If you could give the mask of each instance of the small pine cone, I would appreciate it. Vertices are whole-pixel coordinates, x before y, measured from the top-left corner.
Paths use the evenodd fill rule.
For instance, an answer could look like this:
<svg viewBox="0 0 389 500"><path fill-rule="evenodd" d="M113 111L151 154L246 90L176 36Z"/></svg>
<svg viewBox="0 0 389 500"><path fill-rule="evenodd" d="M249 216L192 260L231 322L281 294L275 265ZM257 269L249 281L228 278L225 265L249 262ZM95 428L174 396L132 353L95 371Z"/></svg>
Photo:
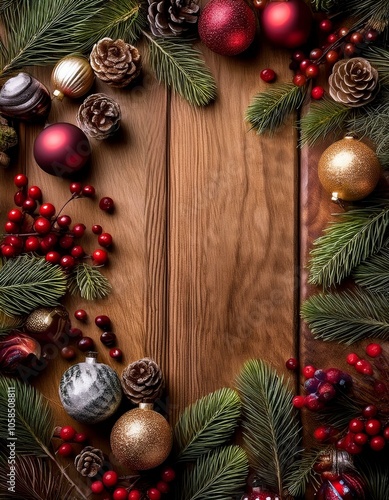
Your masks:
<svg viewBox="0 0 389 500"><path fill-rule="evenodd" d="M86 446L80 453L80 454L75 457L74 464L78 472L80 472L82 476L93 477L98 473L102 466L104 461L104 457L103 452L99 449L95 448L91 446Z"/></svg>
<svg viewBox="0 0 389 500"><path fill-rule="evenodd" d="M4 168L7 168L10 164L10 157L4 152L0 151L0 166Z"/></svg>
<svg viewBox="0 0 389 500"><path fill-rule="evenodd" d="M147 17L149 22L150 28L154 36L177 36L193 28L197 23L200 11L198 0L148 0L149 4Z"/></svg>
<svg viewBox="0 0 389 500"><path fill-rule="evenodd" d="M123 391L127 398L131 400L134 404L145 403L152 403L161 395L164 383L162 371L154 360L147 358L143 358L128 365L122 372L121 381Z"/></svg>
<svg viewBox="0 0 389 500"><path fill-rule="evenodd" d="M348 59L344 59L337 62L333 67L332 72L329 78L329 94L335 101L350 107L358 107L366 104L373 100L378 90L378 72L366 59L359 57Z"/></svg>
<svg viewBox="0 0 389 500"><path fill-rule="evenodd" d="M18 140L17 134L14 128L7 125L8 124L0 123L0 151L4 151L18 144Z"/></svg>
<svg viewBox="0 0 389 500"><path fill-rule="evenodd" d="M139 75L141 70L141 56L137 48L125 42L121 39L113 40L111 38L105 37L95 44L90 55L90 63L97 77L104 82L113 87L121 88L125 87Z"/></svg>
<svg viewBox="0 0 389 500"><path fill-rule="evenodd" d="M87 136L100 140L105 139L115 133L120 128L121 115L121 111L118 103L108 96L102 93L92 94L86 98L79 108L77 115L77 123Z"/></svg>

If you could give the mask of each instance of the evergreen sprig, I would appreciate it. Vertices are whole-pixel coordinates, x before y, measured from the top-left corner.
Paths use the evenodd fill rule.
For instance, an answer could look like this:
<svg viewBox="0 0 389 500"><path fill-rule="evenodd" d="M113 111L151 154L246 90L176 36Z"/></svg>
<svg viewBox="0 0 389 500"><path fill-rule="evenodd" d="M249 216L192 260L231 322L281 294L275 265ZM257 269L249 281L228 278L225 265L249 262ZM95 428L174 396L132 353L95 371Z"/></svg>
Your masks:
<svg viewBox="0 0 389 500"><path fill-rule="evenodd" d="M144 31L144 34L148 43L148 60L151 67L155 73L158 80L167 86L173 88L176 92L193 105L204 106L208 104L216 98L216 85L213 77L210 71L206 66L200 52L193 46L193 40L180 38L156 38Z"/></svg>
<svg viewBox="0 0 389 500"><path fill-rule="evenodd" d="M383 246L387 238L386 231L389 221L389 206L370 205L350 208L347 212L336 215L337 220L330 223L324 230L324 234L315 240L310 256L308 283L316 285L322 285L325 289L342 282L344 278L348 277L356 266L376 252Z"/></svg>
<svg viewBox="0 0 389 500"><path fill-rule="evenodd" d="M79 293L81 297L87 300L95 300L105 298L111 291L112 287L108 280L101 272L99 268L86 263L78 263L73 269L68 278L69 284L69 292L74 295Z"/></svg>
<svg viewBox="0 0 389 500"><path fill-rule="evenodd" d="M312 103L307 114L300 120L300 127L301 133L300 146L306 145L311 146L329 136L334 137L341 132L344 133L346 120L353 113L351 109L341 104L337 103L329 98L327 96L319 102Z"/></svg>
<svg viewBox="0 0 389 500"><path fill-rule="evenodd" d="M365 481L366 487L366 497L370 500L380 500L389 498L389 477L386 460L379 454L373 452L368 455L365 453L358 455L355 460L357 469Z"/></svg>
<svg viewBox="0 0 389 500"><path fill-rule="evenodd" d="M323 450L305 450L302 455L301 460L295 461L291 468L290 475L288 479L287 489L289 494L293 497L301 497L304 495L307 484L310 483L316 485L319 483L318 475L313 468Z"/></svg>
<svg viewBox="0 0 389 500"><path fill-rule="evenodd" d="M18 257L8 260L0 270L0 308L5 314L18 316L28 313L33 309L39 306L46 307L54 306L58 304L60 298L66 293L67 285L67 279L61 268L48 262L41 258L23 255Z"/></svg>
<svg viewBox="0 0 389 500"><path fill-rule="evenodd" d="M7 334L12 330L17 328L22 325L24 321L24 317L20 316L9 316L5 315L1 310L0 312L0 337Z"/></svg>
<svg viewBox="0 0 389 500"><path fill-rule="evenodd" d="M389 292L389 248L381 248L379 252L369 258L358 266L353 273L353 277L358 285L368 289L372 292L378 292L388 294Z"/></svg>
<svg viewBox="0 0 389 500"><path fill-rule="evenodd" d="M177 449L177 459L180 461L192 461L207 452L226 443L231 437L237 425L241 410L241 405L239 396L233 389L227 388L223 388L203 397L185 409L181 415L174 429L174 436Z"/></svg>
<svg viewBox="0 0 389 500"><path fill-rule="evenodd" d="M315 339L320 339L326 341L335 341L349 345L367 338L377 338L385 340L389 339L389 312L387 295L367 292L360 289L356 289L335 293L323 293L311 296L301 306L301 316L310 328Z"/></svg>
<svg viewBox="0 0 389 500"><path fill-rule="evenodd" d="M248 463L246 455L243 449L236 445L232 445L219 448L199 457L192 469L186 468L181 477L179 492L179 500L223 500L235 500L238 494L244 487L246 478L248 471Z"/></svg>
<svg viewBox="0 0 389 500"><path fill-rule="evenodd" d="M103 0L40 0L35 2L24 1L19 3L17 8L10 8L3 11L2 22L6 32L6 46L0 42L0 77L9 75L13 71L29 66L39 66L53 64L61 58L73 52L79 52L81 43L83 39L82 31L103 4Z"/></svg>
<svg viewBox="0 0 389 500"><path fill-rule="evenodd" d="M246 111L245 119L258 134L272 133L285 122L288 116L292 114L302 106L307 91L306 86L301 87L297 86L292 83L283 83L274 86L270 89L257 94L253 98Z"/></svg>
<svg viewBox="0 0 389 500"><path fill-rule="evenodd" d="M327 11L327 12L334 8L337 4L339 0L311 0L311 4L314 10L320 12Z"/></svg>
<svg viewBox="0 0 389 500"><path fill-rule="evenodd" d="M369 27L377 30L380 32L389 25L389 6L387 0L341 0L338 5L340 11L346 10L350 18L354 17L365 23Z"/></svg>
<svg viewBox="0 0 389 500"><path fill-rule="evenodd" d="M379 75L379 79L380 85L389 86L389 63L388 65L389 57L389 51L385 48L369 44L363 51L363 56L367 58L374 68L378 71Z"/></svg>
<svg viewBox="0 0 389 500"><path fill-rule="evenodd" d="M287 383L272 367L262 360L249 360L244 365L237 379L236 386L242 400L242 410L244 445L248 455L249 461L259 479L282 497L284 490L295 477L295 463L299 456L300 430L296 411L291 403L293 395Z"/></svg>

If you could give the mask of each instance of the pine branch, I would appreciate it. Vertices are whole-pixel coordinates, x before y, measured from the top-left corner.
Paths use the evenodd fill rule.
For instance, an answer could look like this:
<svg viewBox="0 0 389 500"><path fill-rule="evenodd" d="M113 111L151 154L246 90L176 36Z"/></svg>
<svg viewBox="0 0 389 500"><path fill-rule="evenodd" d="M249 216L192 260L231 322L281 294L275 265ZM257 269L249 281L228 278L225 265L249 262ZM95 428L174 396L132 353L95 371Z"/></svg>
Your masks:
<svg viewBox="0 0 389 500"><path fill-rule="evenodd" d="M26 1L21 2L17 9L12 8L4 10L2 19L6 32L7 47L0 45L0 76L5 77L13 71L29 66L38 66L54 64L62 57L70 53L79 51L83 31L103 3L103 0L41 0L32 2Z"/></svg>
<svg viewBox="0 0 389 500"><path fill-rule="evenodd" d="M289 387L270 365L261 360L249 360L244 365L242 370L237 379L236 386L242 400L244 445L248 455L250 464L254 469L259 479L281 496L286 484L290 484L290 479L295 462L299 453L299 434L300 430L295 409L291 403L293 394Z"/></svg>
<svg viewBox="0 0 389 500"><path fill-rule="evenodd" d="M314 10L320 12L327 11L327 12L333 9L337 4L339 0L311 0L311 4Z"/></svg>
<svg viewBox="0 0 389 500"><path fill-rule="evenodd" d="M216 84L210 72L201 57L201 53L192 46L193 40L182 39L155 38L143 30L149 46L149 52L148 56L149 62L159 81L172 88L192 105L203 106L208 104L216 98Z"/></svg>
<svg viewBox="0 0 389 500"><path fill-rule="evenodd" d="M344 9L351 18L355 17L366 23L367 27L375 29L382 33L384 28L388 26L389 22L389 6L387 0L342 0L339 4L340 13Z"/></svg>
<svg viewBox="0 0 389 500"><path fill-rule="evenodd" d="M381 47L374 45L368 45L363 51L363 56L369 60L369 61L379 73L379 79L380 85L385 86L389 85L389 51Z"/></svg>
<svg viewBox="0 0 389 500"><path fill-rule="evenodd" d="M384 457L379 454L373 452L366 456L366 452L356 458L356 467L363 478L367 486L366 497L370 500L380 500L389 498L389 477L388 473L387 462Z"/></svg>
<svg viewBox="0 0 389 500"><path fill-rule="evenodd" d="M24 318L21 316L13 316L5 315L0 309L0 337L9 333L9 331L17 328L22 325L23 321L24 323Z"/></svg>
<svg viewBox="0 0 389 500"><path fill-rule="evenodd" d="M103 298L109 295L112 287L108 280L101 272L99 268L85 263L81 263L74 267L69 277L69 290L71 294L80 293L80 296L88 300L95 300Z"/></svg>
<svg viewBox="0 0 389 500"><path fill-rule="evenodd" d="M248 464L245 452L238 446L226 446L207 453L199 458L195 463L193 468L186 468L182 475L179 491L179 500L235 500L239 492L243 489L248 471Z"/></svg>
<svg viewBox="0 0 389 500"><path fill-rule="evenodd" d="M144 2L135 0L112 0L107 3L92 17L87 25L82 27L78 36L83 41L80 46L80 51L89 51L96 42L101 39L107 37L114 39L122 39L129 43L134 44L141 34L143 29L147 27L147 20L146 11L144 7Z"/></svg>
<svg viewBox="0 0 389 500"><path fill-rule="evenodd" d="M312 296L304 302L301 308L301 315L311 329L314 338L326 341L337 341L348 345L367 338L379 338L385 340L389 339L389 312L387 295L377 293L373 294L363 290L357 289L356 290L337 293L320 294Z"/></svg>
<svg viewBox="0 0 389 500"><path fill-rule="evenodd" d="M389 248L382 248L378 253L372 256L358 266L353 273L353 277L358 285L366 288L372 292L378 292L388 294L389 292Z"/></svg>
<svg viewBox="0 0 389 500"><path fill-rule="evenodd" d="M310 258L308 283L316 285L322 285L324 289L339 283L350 274L356 266L376 252L383 246L387 238L386 231L389 221L389 206L370 206L352 208L344 213L335 215L339 220L331 222L324 231L323 235L316 240Z"/></svg>
<svg viewBox="0 0 389 500"><path fill-rule="evenodd" d="M32 257L25 255L8 260L0 270L0 310L9 315L20 315L28 313L33 309L39 306L46 307L54 306L58 304L59 300L66 292L67 282L65 275L59 266L53 265L41 258Z"/></svg>
<svg viewBox="0 0 389 500"><path fill-rule="evenodd" d="M226 443L231 437L237 425L237 421L240 415L241 407L239 396L234 390L227 388L223 388L208 395L200 399L193 404L186 408L180 417L174 429L174 434L176 445L178 450L177 457L178 461L190 461L195 460L200 456L213 449Z"/></svg>
<svg viewBox="0 0 389 500"><path fill-rule="evenodd" d="M9 8L19 8L19 6L18 4L22 1L20 0L2 0L1 4L0 5L0 16L4 13L2 12Z"/></svg>
<svg viewBox="0 0 389 500"><path fill-rule="evenodd" d="M293 497L300 497L304 495L308 483L319 485L319 481L318 476L313 469L314 466L323 450L311 450L309 451L305 451L301 459L301 460L294 462L293 467L292 465L290 476L286 485L289 494Z"/></svg>
<svg viewBox="0 0 389 500"><path fill-rule="evenodd" d="M302 87L298 87L292 83L282 83L274 86L270 89L255 95L246 111L245 119L250 123L252 127L258 134L269 133L273 132L285 122L286 118L300 108L303 103L307 91L306 86Z"/></svg>
<svg viewBox="0 0 389 500"><path fill-rule="evenodd" d="M320 102L312 103L308 112L300 121L301 137L300 142L300 146L306 145L310 146L314 145L317 141L322 140L328 136L335 136L341 132L344 133L346 120L353 112L351 109L328 98L324 98Z"/></svg>

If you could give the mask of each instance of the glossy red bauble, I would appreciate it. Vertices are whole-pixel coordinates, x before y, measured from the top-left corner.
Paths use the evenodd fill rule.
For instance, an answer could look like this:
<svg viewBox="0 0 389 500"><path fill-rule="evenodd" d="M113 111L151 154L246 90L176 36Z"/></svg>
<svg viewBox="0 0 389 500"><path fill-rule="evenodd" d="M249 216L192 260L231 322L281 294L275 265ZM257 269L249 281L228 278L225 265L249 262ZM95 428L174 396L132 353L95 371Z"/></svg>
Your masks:
<svg viewBox="0 0 389 500"><path fill-rule="evenodd" d="M198 25L199 35L202 42L212 51L222 55L233 56L243 52L250 46L254 39L256 28L256 18L254 13L244 0L210 0L205 6L200 15Z"/></svg>
<svg viewBox="0 0 389 500"><path fill-rule="evenodd" d="M312 22L312 13L305 0L291 0L287 1L277 1L269 2L263 11L261 22L262 30L266 38L272 43L279 46L287 48L295 48L304 44L310 35Z"/></svg>
<svg viewBox="0 0 389 500"><path fill-rule="evenodd" d="M37 137L34 144L34 157L38 165L47 173L61 177L67 177L73 175L84 167L87 163L91 154L91 149L87 137L81 129L72 124L63 122L47 126Z"/></svg>

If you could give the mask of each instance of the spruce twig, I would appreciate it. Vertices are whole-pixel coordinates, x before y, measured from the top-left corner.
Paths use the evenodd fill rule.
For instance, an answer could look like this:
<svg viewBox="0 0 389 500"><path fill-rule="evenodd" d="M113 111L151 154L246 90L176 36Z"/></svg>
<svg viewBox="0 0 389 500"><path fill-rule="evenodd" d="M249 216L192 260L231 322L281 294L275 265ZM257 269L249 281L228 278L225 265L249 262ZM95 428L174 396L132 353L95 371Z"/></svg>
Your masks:
<svg viewBox="0 0 389 500"><path fill-rule="evenodd" d="M208 104L216 98L216 84L209 70L201 57L201 53L197 49L192 46L194 40L177 38L162 38L158 39L143 31L149 46L148 60L159 81L172 88L180 95L193 105L204 106Z"/></svg>
<svg viewBox="0 0 389 500"><path fill-rule="evenodd" d="M370 500L380 500L389 498L389 478L386 460L379 454L373 452L368 455L364 453L356 457L356 465L359 472L365 481L367 487L366 490L366 497Z"/></svg>
<svg viewBox="0 0 389 500"><path fill-rule="evenodd" d="M386 230L389 223L389 206L369 205L365 207L352 207L346 213L336 214L337 220L330 223L324 230L324 234L316 240L310 258L308 283L316 285L322 285L324 289L339 283L350 274L356 266L376 252L383 246L387 239Z"/></svg>
<svg viewBox="0 0 389 500"><path fill-rule="evenodd" d="M324 293L312 296L303 303L301 309L301 316L310 328L315 339L320 339L326 341L335 341L349 345L367 338L377 338L385 340L389 339L389 312L387 295L377 293L373 294L359 289L352 291L348 290L340 293Z"/></svg>
<svg viewBox="0 0 389 500"><path fill-rule="evenodd" d="M244 445L248 455L250 463L259 479L282 497L286 485L290 483L295 471L295 463L299 456L300 429L296 411L291 403L293 394L288 385L276 372L272 367L262 360L249 360L244 365L236 381L236 386L242 400L242 406Z"/></svg>
<svg viewBox="0 0 389 500"><path fill-rule="evenodd" d="M87 300L94 300L101 299L109 295L112 287L108 280L101 272L98 267L85 263L80 263L73 268L69 276L69 290L72 295L79 293L81 297Z"/></svg>
<svg viewBox="0 0 389 500"><path fill-rule="evenodd" d="M378 253L372 256L358 266L353 273L353 277L358 285L366 288L373 292L378 292L388 294L389 292L389 248L382 248Z"/></svg>
<svg viewBox="0 0 389 500"><path fill-rule="evenodd" d="M311 0L311 4L315 11L321 12L325 11L329 11L333 9L337 4L340 0Z"/></svg>
<svg viewBox="0 0 389 500"><path fill-rule="evenodd" d="M339 10L346 9L350 17L355 17L366 23L366 27L375 29L381 33L388 25L389 21L389 8L387 0L341 0L339 4Z"/></svg>
<svg viewBox="0 0 389 500"><path fill-rule="evenodd" d="M200 456L209 451L223 444L230 439L238 423L238 419L240 415L241 405L238 394L233 389L225 388L216 391L198 400L183 411L174 429L174 435L177 448L177 459L180 461L190 461L195 460Z"/></svg>
<svg viewBox="0 0 389 500"><path fill-rule="evenodd" d="M318 474L313 469L314 466L323 450L311 450L309 451L304 451L301 460L295 461L292 467L286 486L289 493L292 497L300 497L304 495L308 483L311 482L311 484L318 485L319 481Z"/></svg>
<svg viewBox="0 0 389 500"><path fill-rule="evenodd" d="M268 133L272 133L285 122L288 116L292 114L302 106L307 90L307 86L299 87L291 83L283 83L274 86L270 89L254 96L246 111L245 119L250 123L252 128L259 134Z"/></svg>

